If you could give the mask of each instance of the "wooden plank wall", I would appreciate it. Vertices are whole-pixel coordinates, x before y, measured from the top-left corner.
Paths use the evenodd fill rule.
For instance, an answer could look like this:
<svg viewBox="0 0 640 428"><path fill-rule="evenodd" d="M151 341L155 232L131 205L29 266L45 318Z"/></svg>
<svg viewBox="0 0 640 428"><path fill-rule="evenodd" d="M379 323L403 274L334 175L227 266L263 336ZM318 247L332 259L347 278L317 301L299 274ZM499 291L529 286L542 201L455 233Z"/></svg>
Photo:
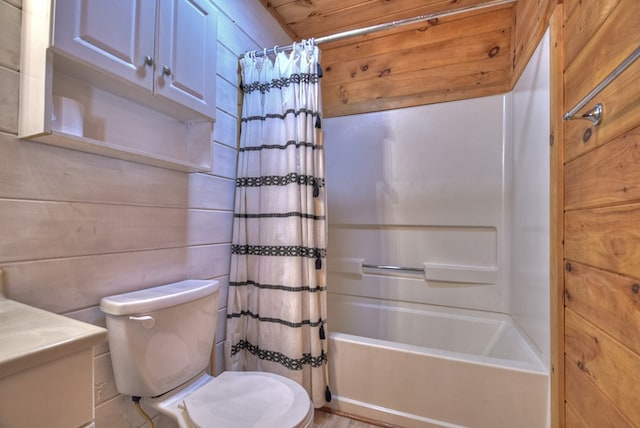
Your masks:
<svg viewBox="0 0 640 428"><path fill-rule="evenodd" d="M17 136L18 95L21 18L21 0L0 0L0 268L4 270L5 292L9 298L103 326L104 318L97 306L101 297L188 278L217 278L222 284L216 350L220 352L225 335L226 285L228 281L232 213L235 184L237 133L237 58L241 52L258 47L258 42L286 43L289 39L259 6L238 8L238 0L216 0L220 9L217 84L217 118L213 139L213 171L208 174L190 174L19 140ZM96 419L97 427L124 428L143 426L144 422L136 413L128 397L120 396L116 391L107 344L94 349ZM217 358L215 372L222 370L222 358ZM239 28L250 28L249 34Z"/></svg>
<svg viewBox="0 0 640 428"><path fill-rule="evenodd" d="M640 61L637 61L590 103L583 112L600 102L604 104L604 120L597 128L582 120L566 122L564 127L565 187L565 297L564 329L565 355L565 418L567 427L640 426L640 312ZM600 2L585 2L578 0L564 0L564 24L565 28L564 59L565 112L578 102L640 44L640 3L636 0L608 0Z"/></svg>
<svg viewBox="0 0 640 428"><path fill-rule="evenodd" d="M312 1L288 0L259 0L263 5L282 24L287 27L293 39L300 39L326 36L349 30L445 11L454 8L459 9L487 3L492 0L456 0L455 2L439 0L404 0L399 2L391 1L365 0L316 0Z"/></svg>
<svg viewBox="0 0 640 428"><path fill-rule="evenodd" d="M552 13L557 3L555 0L521 0L516 3L514 14L514 24L513 37L514 35L512 58L513 68L511 76L511 88L513 88L530 59L545 31Z"/></svg>
<svg viewBox="0 0 640 428"><path fill-rule="evenodd" d="M550 341L551 345L550 354L550 400L551 426L555 428L564 426L564 271L563 263L564 245L564 152L563 148L564 134L564 127L562 119L564 105L563 82L564 58L563 40L564 36L563 29L564 5L560 4L555 7L550 19L550 129L550 263L549 287L550 291Z"/></svg>
<svg viewBox="0 0 640 428"><path fill-rule="evenodd" d="M345 41L322 45L322 65L325 71L323 81L323 109L326 117L337 116L456 100L507 92L510 88L511 68L511 54L513 7L504 7L499 10L475 15L460 15L409 26L400 30L391 30L349 39Z"/></svg>
<svg viewBox="0 0 640 428"><path fill-rule="evenodd" d="M500 10L473 16L456 16L410 26L400 31L387 31L322 46L322 65L325 71L322 84L324 116L337 116L470 98L508 92L511 73L511 32L513 12L511 6Z"/></svg>
<svg viewBox="0 0 640 428"><path fill-rule="evenodd" d="M545 31L556 0L527 0L500 7L430 21L322 45L322 63L325 73L323 84L323 104L325 117L337 116L441 102L504 93L512 89ZM454 2L445 2L438 0L418 0L398 2L384 2L360 0L303 2L283 0L260 0L265 6L288 30L294 39L324 36L344 31L442 11L486 3L486 0L462 0Z"/></svg>

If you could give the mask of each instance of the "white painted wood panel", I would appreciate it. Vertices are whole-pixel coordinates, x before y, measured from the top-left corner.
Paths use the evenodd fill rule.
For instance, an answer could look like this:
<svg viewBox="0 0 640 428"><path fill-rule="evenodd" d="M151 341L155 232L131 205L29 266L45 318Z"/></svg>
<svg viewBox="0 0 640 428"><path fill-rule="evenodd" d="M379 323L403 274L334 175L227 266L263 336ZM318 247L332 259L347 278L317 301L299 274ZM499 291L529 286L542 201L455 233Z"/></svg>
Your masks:
<svg viewBox="0 0 640 428"><path fill-rule="evenodd" d="M3 263L2 268L5 274L5 292L13 299L57 313L65 313L98 305L102 297L126 292L181 280L190 276L188 255L193 251L182 248L177 248L98 255ZM216 251L204 251L202 256L194 260L196 266L215 259ZM225 255L228 245L218 251L218 258L223 263L229 257ZM228 262L226 266L213 268L214 273L221 275L228 273ZM88 323L102 319L101 317L85 319ZM211 271L210 267L201 270Z"/></svg>
<svg viewBox="0 0 640 428"><path fill-rule="evenodd" d="M31 201L0 200L0 235L4 237L0 247L0 262L76 256L85 255L183 246L187 244L186 227L187 214L183 209L167 208L159 209L155 208L117 205Z"/></svg>
<svg viewBox="0 0 640 428"><path fill-rule="evenodd" d="M234 206L235 181L205 174L191 174L189 177L189 206L193 208L197 208L232 211Z"/></svg>
<svg viewBox="0 0 640 428"><path fill-rule="evenodd" d="M188 269L189 277L196 279L205 279L214 278L229 274L230 253L231 249L230 244L220 244L216 245L194 246L187 248L187 254L189 266Z"/></svg>
<svg viewBox="0 0 640 428"><path fill-rule="evenodd" d="M217 375L223 372L225 368L224 365L224 341L219 341L215 346L215 368L214 375Z"/></svg>
<svg viewBox="0 0 640 428"><path fill-rule="evenodd" d="M217 320L215 336L215 341L216 343L220 341L220 338L226 338L226 308L222 308L217 311Z"/></svg>
<svg viewBox="0 0 640 428"><path fill-rule="evenodd" d="M231 234L233 217L233 213L229 212L202 210L197 210L193 209L188 211L187 224L187 241L188 245L198 245L219 244L231 241Z"/></svg>
<svg viewBox="0 0 640 428"><path fill-rule="evenodd" d="M62 314L74 319L92 324L101 327L106 328L106 322L104 313L100 310L98 306L91 307L85 308L79 310ZM109 352L108 343L105 341L104 343L94 346L93 351L95 357L102 355Z"/></svg>
<svg viewBox="0 0 640 428"><path fill-rule="evenodd" d="M219 16L218 25L218 42L228 48L232 52L239 55L250 49L255 49L259 48L258 44L249 37L242 29L237 26L225 15L221 13Z"/></svg>
<svg viewBox="0 0 640 428"><path fill-rule="evenodd" d="M120 395L100 405L96 406L95 413L95 424L96 428L121 428L144 427L145 423L141 416L137 414L129 396Z"/></svg>
<svg viewBox="0 0 640 428"><path fill-rule="evenodd" d="M97 254L220 243L230 242L232 213L202 210L185 210L170 208L156 208L118 205L0 200L0 235L5 237L0 245L0 261L7 262Z"/></svg>
<svg viewBox="0 0 640 428"><path fill-rule="evenodd" d="M16 71L19 70L20 59L21 15L21 9L4 2L0 2L0 26L3 30L2 36L2 43L0 43L0 65Z"/></svg>
<svg viewBox="0 0 640 428"><path fill-rule="evenodd" d="M17 135L18 125L19 74L15 71L0 66L0 98L2 101L0 104L0 132L8 132Z"/></svg>
<svg viewBox="0 0 640 428"><path fill-rule="evenodd" d="M228 291L229 287L229 276L227 275L225 276L215 278L219 281L220 287L220 294L219 298L218 307L220 309L226 308L227 304ZM221 340L219 336L217 340Z"/></svg>
<svg viewBox="0 0 640 428"><path fill-rule="evenodd" d="M176 207L187 207L188 175L180 172L115 159L72 150L62 149L46 145L19 140L14 136L0 133L0 197L40 200L77 201Z"/></svg>
<svg viewBox="0 0 640 428"><path fill-rule="evenodd" d="M238 144L238 132L237 134L238 125L237 112L231 113L224 112L219 110L216 117L216 123L214 129L214 141L221 143L233 148L237 148Z"/></svg>
<svg viewBox="0 0 640 428"><path fill-rule="evenodd" d="M4 0L7 2L5 3L11 4L19 8L22 6L22 1L20 0Z"/></svg>
<svg viewBox="0 0 640 428"><path fill-rule="evenodd" d="M105 354L98 357L94 358L94 398L96 406L114 398L119 394L116 387L110 354Z"/></svg>
<svg viewBox="0 0 640 428"><path fill-rule="evenodd" d="M213 143L213 165L211 173L218 176L228 178L235 179L236 175L236 164L237 152L235 149L219 143Z"/></svg>
<svg viewBox="0 0 640 428"><path fill-rule="evenodd" d="M212 0L237 26L240 31L247 32L249 36L259 44L263 44L267 47L271 47L276 44L282 45L289 44L291 41L289 37L274 19L270 15L268 11L257 1L253 0Z"/></svg>
<svg viewBox="0 0 640 428"><path fill-rule="evenodd" d="M220 43L218 43L218 60L217 67L218 72L217 74L226 80L231 84L237 87L239 78L238 73L239 68L238 59L238 55L229 50L227 47Z"/></svg>
<svg viewBox="0 0 640 428"><path fill-rule="evenodd" d="M218 109L227 113L233 116L237 116L239 107L238 102L238 88L231 84L221 77L217 76L216 78L217 86L216 103Z"/></svg>

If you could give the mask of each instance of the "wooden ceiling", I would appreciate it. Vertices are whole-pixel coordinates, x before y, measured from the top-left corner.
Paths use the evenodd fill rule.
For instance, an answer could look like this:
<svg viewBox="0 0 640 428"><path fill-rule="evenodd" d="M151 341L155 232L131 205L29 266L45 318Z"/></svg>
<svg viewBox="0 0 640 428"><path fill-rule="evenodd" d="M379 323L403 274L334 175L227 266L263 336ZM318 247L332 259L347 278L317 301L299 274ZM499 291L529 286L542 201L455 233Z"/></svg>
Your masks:
<svg viewBox="0 0 640 428"><path fill-rule="evenodd" d="M323 99L325 116L336 116L440 102L503 93L511 89L544 31L549 16L557 0L519 0L503 5L471 11L329 43L322 43ZM349 30L425 15L466 8L474 5L491 4L494 0L260 0L294 40L331 35Z"/></svg>

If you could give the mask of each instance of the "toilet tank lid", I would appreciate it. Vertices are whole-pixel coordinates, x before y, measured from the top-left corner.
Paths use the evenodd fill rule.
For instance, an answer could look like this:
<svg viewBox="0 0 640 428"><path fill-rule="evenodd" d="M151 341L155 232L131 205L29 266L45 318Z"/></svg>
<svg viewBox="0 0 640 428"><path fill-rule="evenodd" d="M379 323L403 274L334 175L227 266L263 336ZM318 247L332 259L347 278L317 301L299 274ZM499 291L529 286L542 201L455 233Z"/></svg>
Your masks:
<svg viewBox="0 0 640 428"><path fill-rule="evenodd" d="M174 306L200 298L215 293L219 287L218 281L214 280L184 280L177 282L145 289L102 298L100 302L100 309L105 313L111 315L130 315L139 314Z"/></svg>

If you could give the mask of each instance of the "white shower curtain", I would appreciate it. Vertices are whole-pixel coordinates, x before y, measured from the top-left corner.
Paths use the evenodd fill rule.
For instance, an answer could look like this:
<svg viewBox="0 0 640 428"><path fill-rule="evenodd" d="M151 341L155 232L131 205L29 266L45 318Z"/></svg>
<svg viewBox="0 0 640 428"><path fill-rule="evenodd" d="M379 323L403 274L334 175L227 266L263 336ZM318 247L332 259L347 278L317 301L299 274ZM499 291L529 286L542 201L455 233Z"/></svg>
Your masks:
<svg viewBox="0 0 640 428"><path fill-rule="evenodd" d="M296 381L305 387L317 408L330 399L327 376L326 291L326 203L321 122L321 106L319 76L319 51L313 42L295 44L291 53L279 52L272 58L248 54L241 58L243 99L240 146L232 244L230 281L227 315L226 367L230 370L257 370L280 374Z"/></svg>

